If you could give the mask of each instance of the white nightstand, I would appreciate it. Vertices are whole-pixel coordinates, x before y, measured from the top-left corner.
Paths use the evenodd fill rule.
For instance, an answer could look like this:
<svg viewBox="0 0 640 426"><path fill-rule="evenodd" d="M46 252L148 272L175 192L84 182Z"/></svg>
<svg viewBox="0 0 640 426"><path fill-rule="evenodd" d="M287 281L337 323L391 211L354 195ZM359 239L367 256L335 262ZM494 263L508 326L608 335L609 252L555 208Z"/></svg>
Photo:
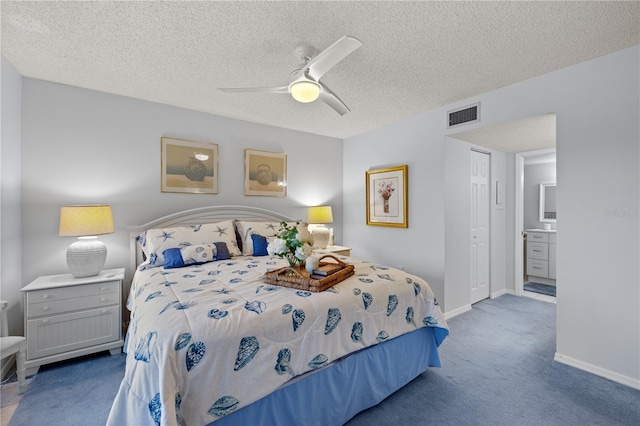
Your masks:
<svg viewBox="0 0 640 426"><path fill-rule="evenodd" d="M313 252L315 254L331 254L347 256L351 256L351 248L342 246L332 245L330 245L323 249L314 249Z"/></svg>
<svg viewBox="0 0 640 426"><path fill-rule="evenodd" d="M122 288L124 277L124 268L104 270L97 276L82 278L75 278L70 274L41 276L20 290L24 293L24 316L27 345L26 375L35 374L41 365L102 351L109 350L112 355L120 354L123 345L121 320L122 302Z"/></svg>

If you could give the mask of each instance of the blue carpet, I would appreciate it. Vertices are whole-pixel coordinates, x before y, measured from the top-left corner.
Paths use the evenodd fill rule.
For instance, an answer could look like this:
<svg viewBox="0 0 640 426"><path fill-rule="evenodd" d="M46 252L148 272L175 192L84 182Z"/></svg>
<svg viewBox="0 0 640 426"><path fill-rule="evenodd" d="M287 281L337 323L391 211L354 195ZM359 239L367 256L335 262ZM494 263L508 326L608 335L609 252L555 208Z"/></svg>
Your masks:
<svg viewBox="0 0 640 426"><path fill-rule="evenodd" d="M640 391L631 388L554 361L555 343L556 305L530 298L505 295L496 299L483 301L473 305L473 310L448 320L450 334L440 347L442 367L429 370L377 406L358 414L346 425L351 426L393 425L502 425L515 426L640 425Z"/></svg>
<svg viewBox="0 0 640 426"><path fill-rule="evenodd" d="M544 284L532 282L527 282L529 283L524 284L524 290L537 293L551 296L556 297L556 287L551 285Z"/></svg>
<svg viewBox="0 0 640 426"><path fill-rule="evenodd" d="M347 426L404 425L516 425L520 426L623 425L640 425L640 392L630 388L553 361L555 350L555 305L529 298L505 295L496 299L483 301L473 305L474 309L449 320L451 334L440 348L442 367L430 369L376 406L359 414L348 422ZM43 367L34 378L10 422L10 426L33 425L55 426L104 425L124 372L125 355L111 357L106 354Z"/></svg>
<svg viewBox="0 0 640 426"><path fill-rule="evenodd" d="M56 426L60 425L69 426L104 426L124 373L126 354L112 356L107 352L43 366L33 378L9 424L14 426Z"/></svg>

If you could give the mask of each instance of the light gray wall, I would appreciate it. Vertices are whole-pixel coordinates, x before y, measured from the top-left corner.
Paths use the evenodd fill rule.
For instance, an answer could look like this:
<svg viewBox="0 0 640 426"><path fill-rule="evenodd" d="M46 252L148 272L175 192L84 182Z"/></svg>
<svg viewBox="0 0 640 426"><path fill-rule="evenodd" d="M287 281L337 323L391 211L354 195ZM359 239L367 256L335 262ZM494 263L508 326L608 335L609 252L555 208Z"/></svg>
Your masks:
<svg viewBox="0 0 640 426"><path fill-rule="evenodd" d="M14 335L21 335L23 328L23 319L21 305L21 295L14 291L4 291L5 287L10 288L20 287L22 282L21 201L21 154L20 150L21 130L21 105L22 77L2 54L1 56L0 117L1 128L0 145L0 285L2 299L9 302L7 314L8 318L9 334Z"/></svg>
<svg viewBox="0 0 640 426"><path fill-rule="evenodd" d="M112 206L116 233L100 237L108 247L107 268L128 266L129 251L127 226L142 224L152 219L181 210L216 204L220 205L243 204L275 210L296 218L306 219L306 206L329 203L333 208L336 243L342 242L342 140L261 125L34 79L24 78L23 83L22 183L23 239L24 266L22 286L39 276L67 272L65 251L74 238L58 237L59 210L62 205L85 203L107 203ZM219 194L190 194L160 193L160 139L163 135L172 137L219 144ZM244 148L286 153L288 157L288 181L287 198L243 196ZM13 294L21 287L20 283L13 283L2 291Z"/></svg>
<svg viewBox="0 0 640 426"><path fill-rule="evenodd" d="M345 242L372 259L410 266L409 270L427 278L440 298L446 289L445 312L463 308L465 301L448 295L467 291L467 283L450 281L444 271L444 229L451 227L443 212L456 210L451 200L465 197L442 193L443 178L451 155L445 156L446 111L481 101L481 123L469 125L468 130L552 112L557 113L557 161L558 207L557 281L559 285L557 304L557 354L563 361L640 389L640 269L640 221L638 214L640 195L639 73L640 45L619 52L519 83L346 140L344 147ZM366 227L364 220L364 170L386 163L408 163L410 167L410 228L406 230ZM504 164L507 182L505 197L506 250L502 265L505 271L507 291L513 291L514 211L513 164ZM514 157L511 153L505 158L512 162Z"/></svg>
<svg viewBox="0 0 640 426"><path fill-rule="evenodd" d="M396 267L403 266L406 271L418 275L427 280L441 304L444 300L445 237L444 226L444 171L443 167L444 149L443 138L436 135L442 134L443 126L439 117L432 115L421 115L346 140L344 146L344 243L353 249L352 256ZM366 225L365 184L365 174L367 170L397 165L408 164L408 229Z"/></svg>
<svg viewBox="0 0 640 426"><path fill-rule="evenodd" d="M539 184L544 183L556 183L556 162L537 164L525 165L524 170L523 205L523 223L524 229L538 229L542 228L543 223L539 221ZM551 222L551 228L556 230L556 224Z"/></svg>

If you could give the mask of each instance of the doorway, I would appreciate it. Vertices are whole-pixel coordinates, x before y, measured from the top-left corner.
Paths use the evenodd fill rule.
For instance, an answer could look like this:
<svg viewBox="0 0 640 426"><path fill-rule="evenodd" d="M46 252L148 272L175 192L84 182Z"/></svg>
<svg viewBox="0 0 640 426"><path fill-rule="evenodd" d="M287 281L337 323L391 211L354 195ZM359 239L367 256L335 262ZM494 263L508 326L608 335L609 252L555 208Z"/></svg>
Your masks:
<svg viewBox="0 0 640 426"><path fill-rule="evenodd" d="M538 186L544 182L556 182L555 171L556 152L555 148L546 149L515 153L515 205L514 230L515 244L514 291L516 295L525 295L532 296L530 292L525 292L524 286L527 276L527 233L527 229L544 228L538 219L538 212L539 206L537 202L532 202L531 198L537 197ZM551 284L555 285L555 233L553 239L553 244L547 244L550 252L546 254L554 259L553 264L550 257L545 258L542 262L548 261L549 268L553 265L553 273L549 269L545 279L538 277L534 280L545 285ZM548 172L541 177L539 173L525 173L525 167L538 168L545 165L545 169L552 168L552 173ZM540 295L540 299L548 302L556 299L553 297ZM553 223L552 229L555 230L555 223Z"/></svg>

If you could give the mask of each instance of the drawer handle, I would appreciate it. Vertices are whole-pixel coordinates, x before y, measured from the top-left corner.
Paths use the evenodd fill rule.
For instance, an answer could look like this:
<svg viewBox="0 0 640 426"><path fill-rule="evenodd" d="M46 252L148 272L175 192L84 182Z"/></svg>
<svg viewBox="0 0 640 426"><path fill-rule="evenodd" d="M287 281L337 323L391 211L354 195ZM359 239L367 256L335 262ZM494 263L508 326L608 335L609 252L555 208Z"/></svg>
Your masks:
<svg viewBox="0 0 640 426"><path fill-rule="evenodd" d="M102 287L101 286L100 291L105 291L108 289L104 287Z"/></svg>
<svg viewBox="0 0 640 426"><path fill-rule="evenodd" d="M543 251L541 250L535 250L534 248L533 252L540 253Z"/></svg>
<svg viewBox="0 0 640 426"><path fill-rule="evenodd" d="M45 306L41 309L44 311L48 311L49 309L49 307L47 306Z"/></svg>
<svg viewBox="0 0 640 426"><path fill-rule="evenodd" d="M49 320L48 319L44 319L43 321L42 319L42 323L47 324L45 323L49 323Z"/></svg>
<svg viewBox="0 0 640 426"><path fill-rule="evenodd" d="M107 300L105 298L101 298L100 300L101 302L105 302Z"/></svg>
<svg viewBox="0 0 640 426"><path fill-rule="evenodd" d="M541 270L543 268L537 267L535 267L534 265L533 269Z"/></svg>
<svg viewBox="0 0 640 426"><path fill-rule="evenodd" d="M102 309L102 314L104 314L108 313L108 312L105 308L103 311Z"/></svg>
<svg viewBox="0 0 640 426"><path fill-rule="evenodd" d="M45 294L44 296L43 294L43 299L48 299L51 297L47 294Z"/></svg>

